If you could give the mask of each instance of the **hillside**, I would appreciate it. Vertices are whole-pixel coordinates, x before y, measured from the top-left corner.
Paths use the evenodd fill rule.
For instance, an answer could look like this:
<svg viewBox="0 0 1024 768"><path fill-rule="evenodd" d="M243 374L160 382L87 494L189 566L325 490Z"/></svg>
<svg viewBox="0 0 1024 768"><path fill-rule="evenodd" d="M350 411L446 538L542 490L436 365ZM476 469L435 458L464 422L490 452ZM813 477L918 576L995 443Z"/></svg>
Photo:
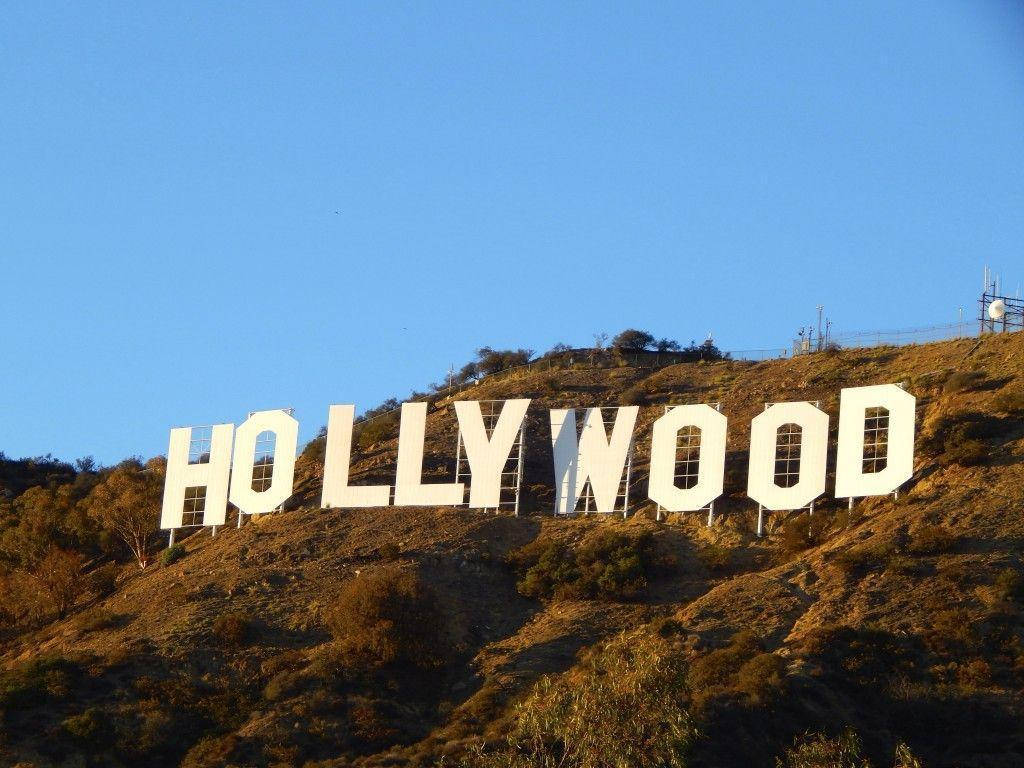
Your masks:
<svg viewBox="0 0 1024 768"><path fill-rule="evenodd" d="M857 733L873 765L889 766L902 743L926 766L1022 766L1024 750L1024 333L909 347L845 350L764 362L687 362L660 368L559 368L488 378L457 396L461 399L531 398L522 517L446 509L320 510L316 446L299 459L297 495L285 512L184 540L185 556L172 564L122 568L112 593L82 601L64 619L5 635L0 650L0 765L375 766L438 764L529 765L507 756L506 735L526 740L531 732L530 711L556 717L545 702L574 702L593 738L627 742L635 724L653 717L652 744L669 742L659 707L681 707L687 766L773 766L804 733ZM819 400L835 434L840 388L901 381L919 399L915 475L898 496L863 500L849 513L844 500L822 499L813 516L771 514L765 538L755 537L756 506L744 495L749 422L769 401ZM636 429L632 516L553 519L548 408L619 405L625 397L645 403ZM645 494L650 427L667 403L719 402L729 421L726 491L710 529L699 514L673 515L658 523ZM382 574L380 586L404 572L436 599L436 610L413 629L416 653L372 660L334 609L345 586ZM457 430L450 400L439 400L428 418L427 471L451 477ZM396 440L385 435L353 458L353 483L391 482ZM630 563L628 575L597 585L569 582L574 551L590 552L598 570L604 558ZM395 611L383 614L373 631L389 632L404 619ZM615 689L607 669L617 670L629 691ZM522 585L530 567L541 586ZM466 757L481 743L492 756ZM597 690L601 707L585 698Z"/></svg>

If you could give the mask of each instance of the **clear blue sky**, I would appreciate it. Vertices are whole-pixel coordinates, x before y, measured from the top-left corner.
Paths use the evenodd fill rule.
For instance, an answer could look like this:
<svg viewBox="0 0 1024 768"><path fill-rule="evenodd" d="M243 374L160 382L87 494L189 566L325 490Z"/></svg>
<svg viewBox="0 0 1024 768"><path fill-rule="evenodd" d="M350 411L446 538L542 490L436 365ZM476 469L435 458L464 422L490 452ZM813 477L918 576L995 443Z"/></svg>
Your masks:
<svg viewBox="0 0 1024 768"><path fill-rule="evenodd" d="M548 348L556 342L589 345L593 333L635 326L687 342L711 331L725 350L785 345L823 302L839 331L954 321L960 304L973 314L985 262L1002 271L1009 285L1024 279L1024 3L975 0L881 1L852 3L254 3L6 3L0 34L0 449L10 455L95 456L103 462L164 452L170 426L243 420L248 410L294 406L307 439L325 420L329 403L354 402L360 410L438 379L482 345Z"/></svg>

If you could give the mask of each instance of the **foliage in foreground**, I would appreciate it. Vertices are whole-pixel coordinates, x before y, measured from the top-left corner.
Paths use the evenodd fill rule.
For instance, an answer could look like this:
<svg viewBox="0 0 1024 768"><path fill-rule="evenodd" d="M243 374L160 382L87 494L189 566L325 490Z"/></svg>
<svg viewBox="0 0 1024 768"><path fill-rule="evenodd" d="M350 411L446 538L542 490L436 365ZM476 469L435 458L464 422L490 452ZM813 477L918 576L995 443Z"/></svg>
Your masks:
<svg viewBox="0 0 1024 768"><path fill-rule="evenodd" d="M426 668L438 666L445 661L450 651L450 643L446 627L446 616L433 592L418 575L388 566L353 579L344 586L335 603L324 618L342 656L362 666L379 667L394 664L405 664Z"/></svg>
<svg viewBox="0 0 1024 768"><path fill-rule="evenodd" d="M862 742L855 732L848 729L835 739L821 734L808 735L798 740L796 744L787 751L785 758L776 760L777 768L872 768L872 764L862 753ZM905 744L900 744L896 749L893 768L922 768L920 763Z"/></svg>
<svg viewBox="0 0 1024 768"><path fill-rule="evenodd" d="M526 699L515 707L512 725L505 744L493 752L480 751L461 760L461 768L617 768L628 766L639 768L683 768L697 733L686 707L685 661L660 639L648 637L640 639L621 637L609 642L587 656L578 670L557 680L545 676Z"/></svg>
<svg viewBox="0 0 1024 768"><path fill-rule="evenodd" d="M608 530L600 530L573 544L542 536L511 554L510 560L522 576L516 585L520 593L528 597L563 599L628 599L636 597L644 590L658 563L654 552L653 537L649 534L626 534Z"/></svg>

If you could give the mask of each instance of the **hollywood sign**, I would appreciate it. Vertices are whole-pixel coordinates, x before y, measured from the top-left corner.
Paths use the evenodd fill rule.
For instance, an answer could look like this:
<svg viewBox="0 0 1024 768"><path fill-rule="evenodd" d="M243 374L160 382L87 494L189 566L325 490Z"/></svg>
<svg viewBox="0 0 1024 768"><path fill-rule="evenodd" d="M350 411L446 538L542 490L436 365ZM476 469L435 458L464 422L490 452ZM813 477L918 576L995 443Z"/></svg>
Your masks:
<svg viewBox="0 0 1024 768"><path fill-rule="evenodd" d="M209 427L197 452L192 428L171 429L161 520L162 529L224 525L229 501L245 515L272 512L292 496L299 424L286 410L271 410L252 413L238 428L225 423ZM892 494L912 476L916 398L893 384L841 390L834 494L839 499ZM751 422L747 495L765 510L790 510L803 508L825 493L830 416L807 401L771 404ZM349 474L355 407L337 404L329 407L321 506L327 508L465 505L465 482L423 482L423 465L427 404L416 402L402 404L394 485L349 485ZM728 417L708 405L680 405L669 409L654 422L651 434L648 497L669 512L699 511L723 494ZM631 451L639 407L616 407L610 435L599 408L587 409L578 430L575 409L551 409L549 414L555 483L555 513L572 513L588 482L598 512L613 512ZM469 470L469 508L484 509L499 507L503 473L517 439L522 440L529 398L502 401L496 422L486 425L479 401L456 401L454 408ZM678 435L685 429L688 435L699 429L699 451L694 481L681 488L676 477ZM781 484L776 472L777 446L782 428L790 435L798 434L798 473ZM272 461L259 462L257 446L273 441ZM869 435L872 460L865 461L866 431ZM884 460L878 460L878 449L884 449Z"/></svg>

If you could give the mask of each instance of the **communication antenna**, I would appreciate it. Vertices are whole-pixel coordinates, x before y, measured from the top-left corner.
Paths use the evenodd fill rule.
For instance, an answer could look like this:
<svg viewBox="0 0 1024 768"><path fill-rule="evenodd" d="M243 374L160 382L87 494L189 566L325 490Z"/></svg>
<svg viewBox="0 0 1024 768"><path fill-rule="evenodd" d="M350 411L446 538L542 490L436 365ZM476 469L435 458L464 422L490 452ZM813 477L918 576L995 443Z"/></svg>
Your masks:
<svg viewBox="0 0 1024 768"><path fill-rule="evenodd" d="M984 272L985 284L979 303L979 334L1012 331L1024 329L1024 302L1021 298L1021 291L1019 283L1013 296L1003 293L1001 276L986 265Z"/></svg>

